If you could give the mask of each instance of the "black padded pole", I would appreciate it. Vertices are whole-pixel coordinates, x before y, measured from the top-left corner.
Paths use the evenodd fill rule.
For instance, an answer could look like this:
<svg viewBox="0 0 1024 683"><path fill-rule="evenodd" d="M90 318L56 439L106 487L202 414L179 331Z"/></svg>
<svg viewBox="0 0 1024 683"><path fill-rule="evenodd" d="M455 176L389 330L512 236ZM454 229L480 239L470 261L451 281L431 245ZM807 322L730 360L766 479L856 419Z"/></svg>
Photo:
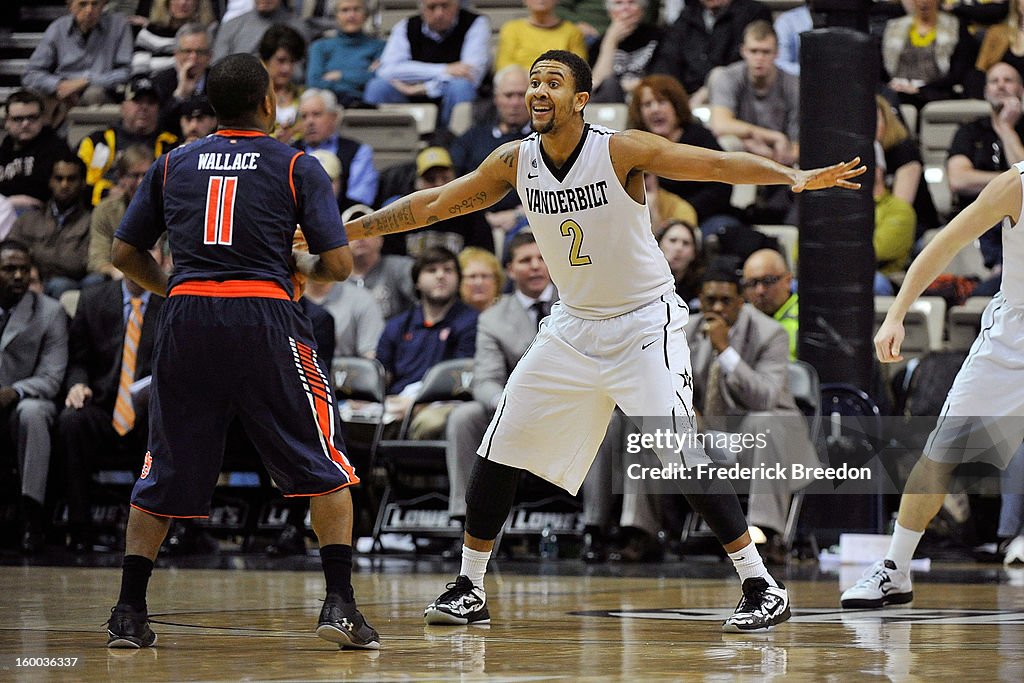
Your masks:
<svg viewBox="0 0 1024 683"><path fill-rule="evenodd" d="M863 187L858 191L833 189L800 194L799 257L799 357L815 366L823 382L849 382L865 390L870 389L873 322L873 279L876 265L872 241L874 226L874 205L872 194L875 162L873 150L876 116L874 96L879 69L877 47L867 34L841 29L817 29L801 35L800 167L814 168L859 156L869 169L859 179Z"/></svg>

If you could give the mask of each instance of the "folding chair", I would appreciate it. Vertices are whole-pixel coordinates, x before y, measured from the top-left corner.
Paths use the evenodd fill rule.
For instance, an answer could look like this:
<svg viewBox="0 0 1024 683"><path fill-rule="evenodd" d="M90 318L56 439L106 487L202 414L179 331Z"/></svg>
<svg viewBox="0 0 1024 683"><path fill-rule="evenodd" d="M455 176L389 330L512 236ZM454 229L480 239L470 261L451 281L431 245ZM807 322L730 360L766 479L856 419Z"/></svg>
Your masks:
<svg viewBox="0 0 1024 683"><path fill-rule="evenodd" d="M821 394L819 378L815 368L808 363L798 360L790 363L788 369L788 385L798 407L808 419L809 438L820 458L823 442L821 433L822 429ZM791 548L797 532L800 513L805 495L801 490L792 495L790 509L783 534L783 540L786 547Z"/></svg>
<svg viewBox="0 0 1024 683"><path fill-rule="evenodd" d="M437 492L438 482L447 480L445 452L448 443L446 439L415 440L409 439L409 430L417 407L435 402L472 400L473 358L445 360L432 367L425 376L418 392L404 414L397 438L380 440L376 451L378 462L387 470L387 478L378 511L373 534L375 548L379 545L380 534L387 529L390 511L425 501L423 490L435 492L428 496L447 506L447 494ZM401 531L438 536L454 536L461 531L455 527L449 528L425 527L403 527Z"/></svg>

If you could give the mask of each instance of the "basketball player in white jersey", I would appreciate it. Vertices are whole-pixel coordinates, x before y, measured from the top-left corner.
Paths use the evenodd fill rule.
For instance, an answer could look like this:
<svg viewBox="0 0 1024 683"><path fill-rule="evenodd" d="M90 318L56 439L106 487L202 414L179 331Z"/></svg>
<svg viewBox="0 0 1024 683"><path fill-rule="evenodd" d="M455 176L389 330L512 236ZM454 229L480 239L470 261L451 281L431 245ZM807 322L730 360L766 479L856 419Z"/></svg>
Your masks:
<svg viewBox="0 0 1024 683"><path fill-rule="evenodd" d="M966 461L984 461L1004 469L1024 438L1024 308L1024 228L1022 224L1022 187L1024 183L1024 162L1019 162L992 180L977 198L940 231L913 262L897 296L874 340L877 357L883 362L901 361L900 349L904 338L903 319L914 300L944 271L955 255L992 226L1002 222L1003 261L1001 290L986 307L981 320L981 331L956 377L942 409L939 420L906 483L890 547L884 558L867 570L861 580L840 596L843 608L878 608L893 604L904 604L914 600L909 565L925 529L940 509L951 484L954 467Z"/></svg>
<svg viewBox="0 0 1024 683"><path fill-rule="evenodd" d="M474 171L439 189L419 192L346 226L350 239L408 230L465 212L485 209L516 188L560 297L529 350L514 369L480 448L468 491L462 569L456 581L425 610L429 624L483 623L489 620L483 578L493 544L511 508L520 470L527 470L575 494L592 463L616 403L630 416L660 416L680 434L694 429L688 347L683 332L689 310L675 294L673 276L651 232L642 172L674 179L754 184L790 184L795 191L832 187L860 187L846 179L862 174L859 159L822 169L801 172L746 153L733 154L670 143L662 137L635 130L618 132L584 123L582 113L591 91L591 72L586 62L570 52L548 51L532 66L526 98L534 134L499 147ZM746 520L730 483L720 480L698 495L686 495L691 506L704 517L733 560L742 581L743 595L733 616L723 624L726 631L763 631L790 618L788 591L769 575L747 532ZM709 461L702 451L681 455L686 466ZM679 454L659 453L666 460Z"/></svg>

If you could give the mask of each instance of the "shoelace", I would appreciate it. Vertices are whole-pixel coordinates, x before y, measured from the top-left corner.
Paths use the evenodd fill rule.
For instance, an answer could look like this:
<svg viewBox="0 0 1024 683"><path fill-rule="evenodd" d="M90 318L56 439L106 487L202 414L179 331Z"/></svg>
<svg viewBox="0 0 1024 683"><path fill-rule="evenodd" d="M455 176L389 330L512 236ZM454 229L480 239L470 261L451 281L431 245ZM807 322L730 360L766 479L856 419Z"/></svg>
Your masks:
<svg viewBox="0 0 1024 683"><path fill-rule="evenodd" d="M465 592L459 585L459 581L457 580L446 585L446 592L439 597L437 601L438 603L447 601L459 594ZM470 590L472 590L472 586L470 586Z"/></svg>
<svg viewBox="0 0 1024 683"><path fill-rule="evenodd" d="M880 563L877 566L872 568L865 572L865 573L857 583L856 586L871 586L873 582L877 583L879 585L881 584L883 574L889 569Z"/></svg>
<svg viewBox="0 0 1024 683"><path fill-rule="evenodd" d="M745 591L737 607L737 611L748 612L752 612L763 607L763 599L767 586L764 589L758 588L751 590L749 594Z"/></svg>

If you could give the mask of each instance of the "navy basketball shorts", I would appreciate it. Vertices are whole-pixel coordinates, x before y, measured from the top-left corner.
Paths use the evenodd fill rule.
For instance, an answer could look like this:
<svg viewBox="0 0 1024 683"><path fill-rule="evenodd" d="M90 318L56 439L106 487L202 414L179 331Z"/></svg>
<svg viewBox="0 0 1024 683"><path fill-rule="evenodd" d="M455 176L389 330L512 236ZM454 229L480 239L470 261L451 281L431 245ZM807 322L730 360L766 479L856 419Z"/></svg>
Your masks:
<svg viewBox="0 0 1024 683"><path fill-rule="evenodd" d="M237 415L271 476L286 496L317 496L356 484L359 480L345 453L332 386L319 364L310 323L297 305L289 300L251 297L227 298L204 295L178 295L175 290L162 309L154 351L150 411L149 451L132 493L132 506L163 517L206 517L222 465L227 429Z"/></svg>

